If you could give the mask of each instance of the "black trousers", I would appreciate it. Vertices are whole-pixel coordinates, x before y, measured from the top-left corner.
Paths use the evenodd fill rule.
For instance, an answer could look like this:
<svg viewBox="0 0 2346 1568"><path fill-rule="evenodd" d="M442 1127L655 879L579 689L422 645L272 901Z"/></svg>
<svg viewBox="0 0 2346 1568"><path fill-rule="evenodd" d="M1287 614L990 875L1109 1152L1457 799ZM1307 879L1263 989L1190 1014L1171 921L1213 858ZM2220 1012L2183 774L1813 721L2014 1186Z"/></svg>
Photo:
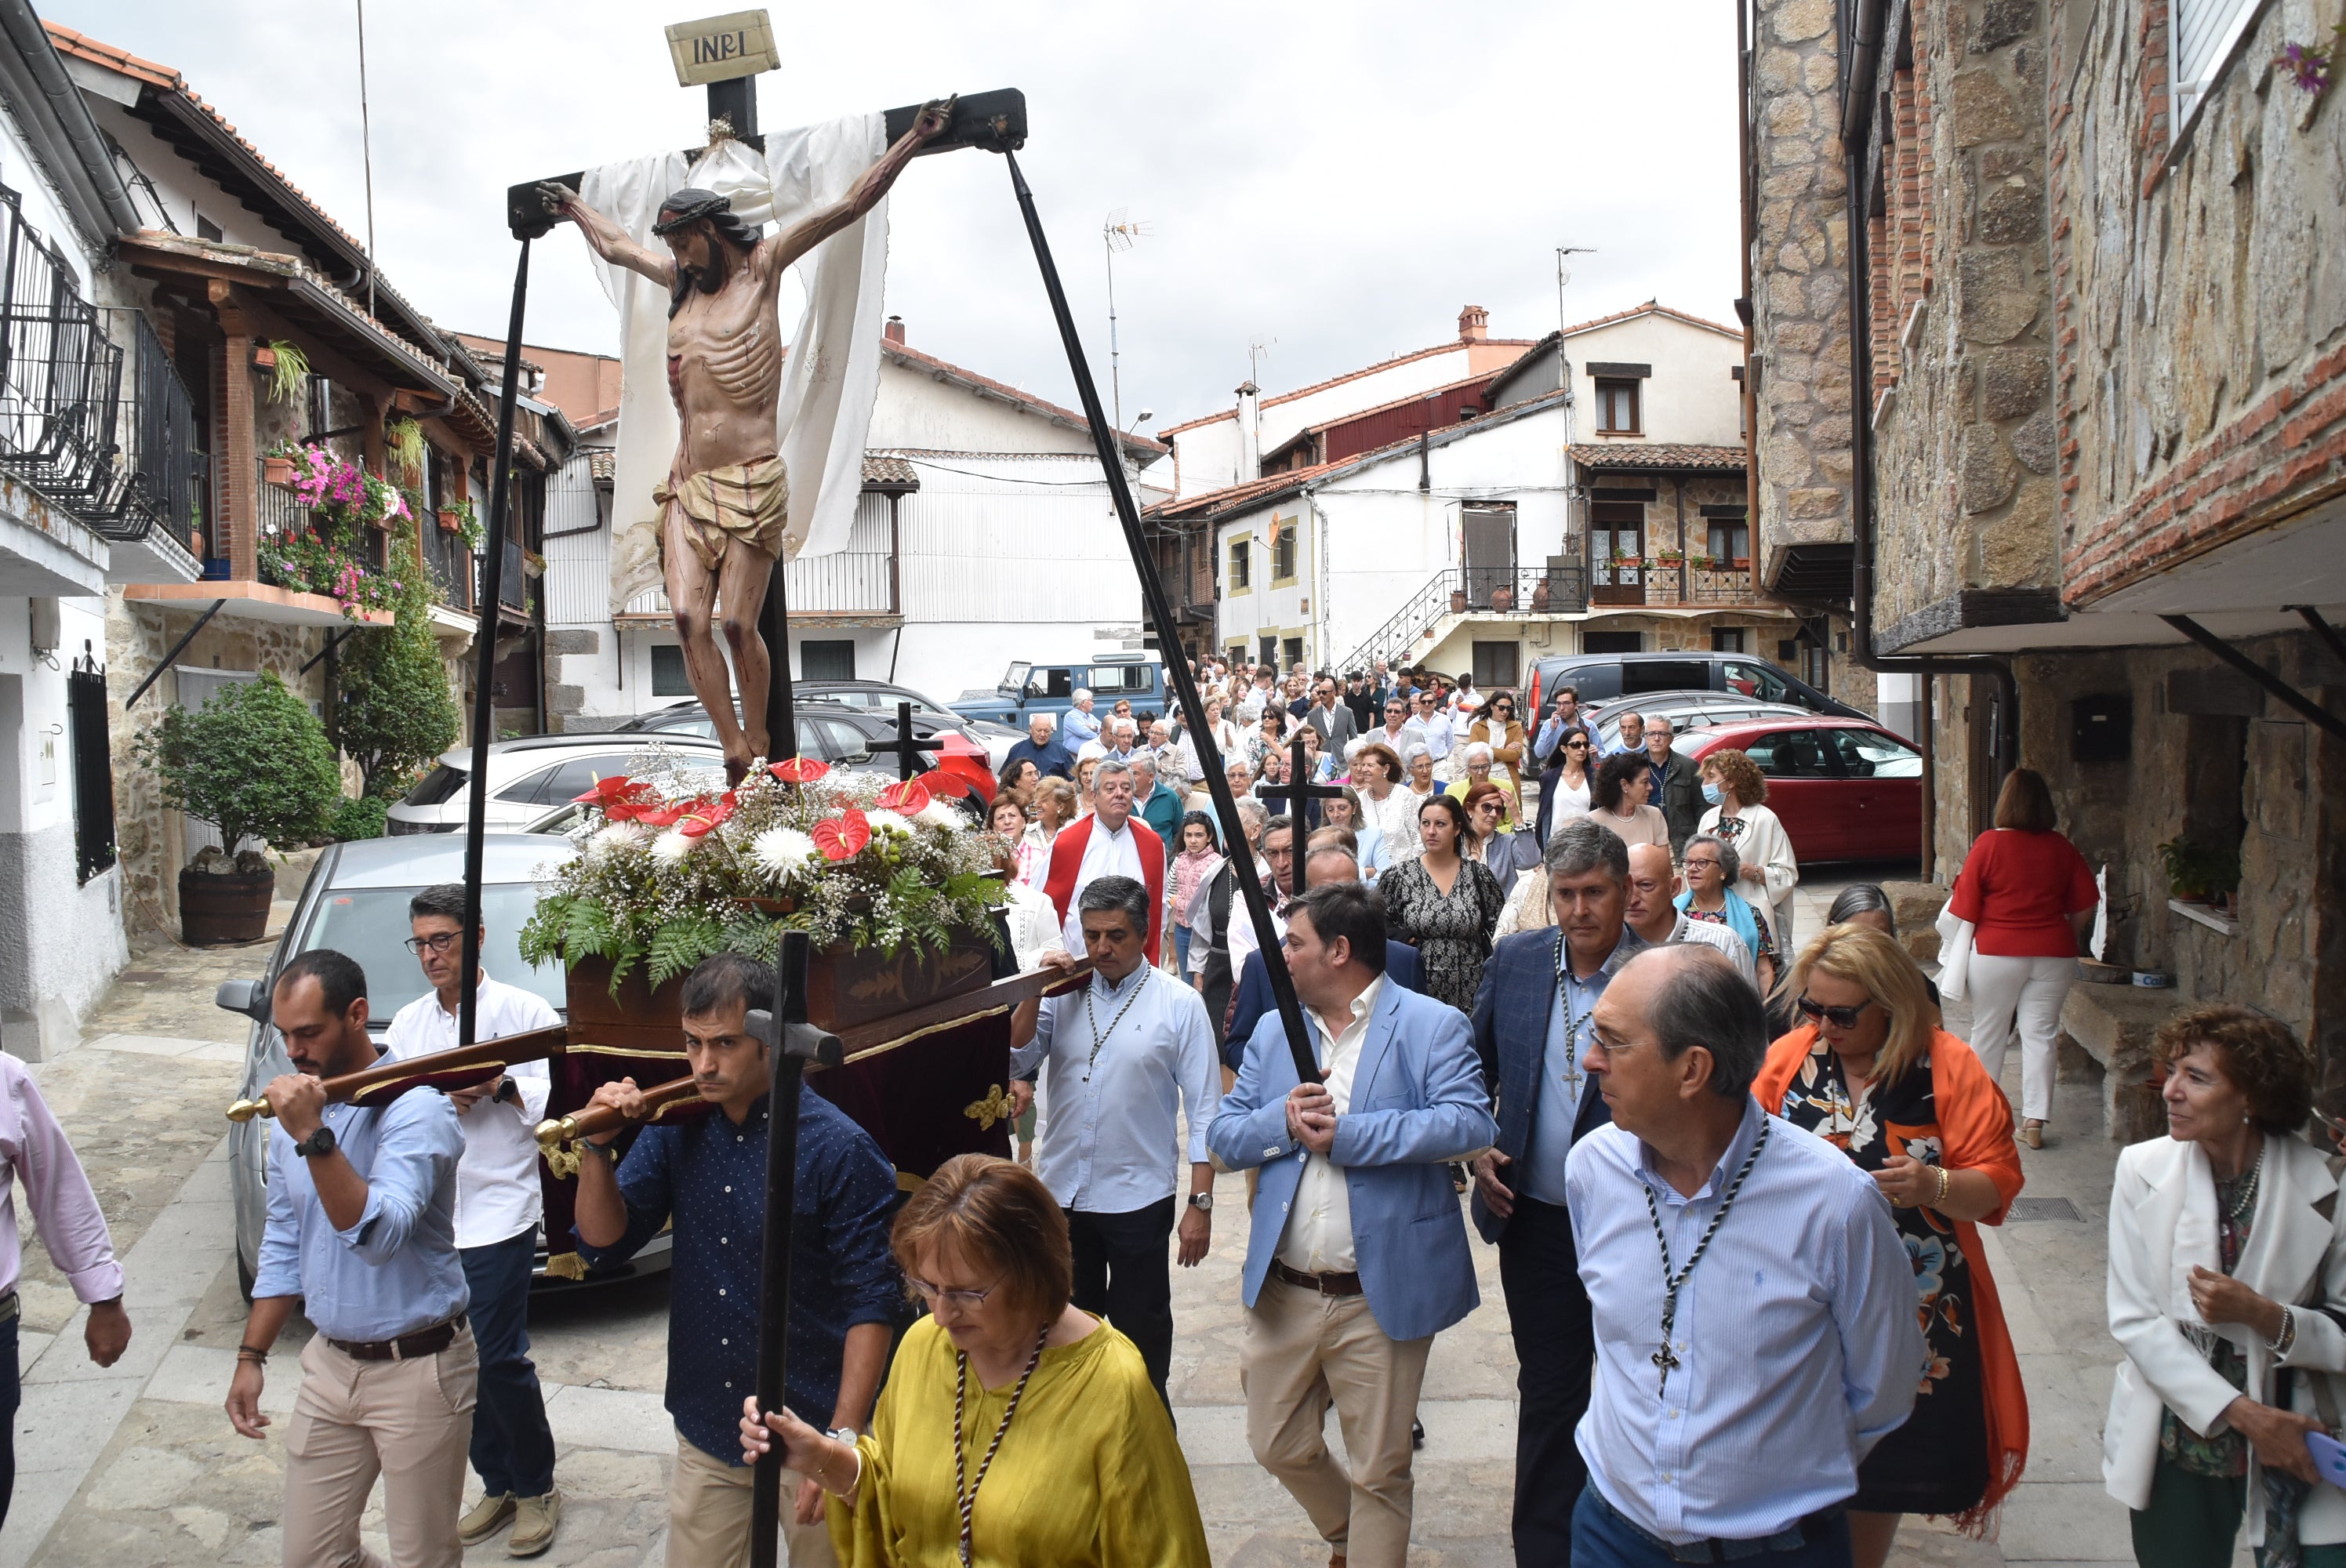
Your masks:
<svg viewBox="0 0 2346 1568"><path fill-rule="evenodd" d="M21 1381L18 1315L13 1314L0 1329L0 1525L4 1525L12 1498L16 1468L14 1446L14 1424L21 1401Z"/></svg>
<svg viewBox="0 0 2346 1568"><path fill-rule="evenodd" d="M1572 1562L1573 1516L1588 1476L1574 1436L1589 1402L1594 1348L1590 1305L1578 1274L1576 1248L1567 1210L1518 1195L1499 1246L1500 1273L1518 1360L1519 1416L1512 1529L1517 1568L1565 1568Z"/></svg>
<svg viewBox="0 0 2346 1568"><path fill-rule="evenodd" d="M1072 1303L1080 1309L1106 1319L1137 1345L1156 1390L1169 1402L1167 1387L1173 1335L1168 1243L1175 1224L1176 1198L1171 1197L1133 1212L1116 1214L1067 1210L1073 1266Z"/></svg>

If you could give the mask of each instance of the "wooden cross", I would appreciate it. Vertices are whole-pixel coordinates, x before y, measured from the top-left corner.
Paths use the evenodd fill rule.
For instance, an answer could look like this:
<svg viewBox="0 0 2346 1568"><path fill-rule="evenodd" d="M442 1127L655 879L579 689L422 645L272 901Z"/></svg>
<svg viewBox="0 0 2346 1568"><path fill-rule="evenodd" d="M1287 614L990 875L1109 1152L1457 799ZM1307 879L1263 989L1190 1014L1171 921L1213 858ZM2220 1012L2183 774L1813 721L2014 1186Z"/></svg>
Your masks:
<svg viewBox="0 0 2346 1568"><path fill-rule="evenodd" d="M1342 787L1310 782L1311 767L1307 748L1300 735L1290 742L1289 783L1259 787L1256 792L1260 798L1288 801L1293 828L1290 871L1290 892L1297 897L1304 893L1308 830L1303 809L1310 800L1342 798Z"/></svg>
<svg viewBox="0 0 2346 1568"><path fill-rule="evenodd" d="M913 705L907 700L900 700L896 707L896 731L894 739L871 742L868 748L874 754L893 753L897 761L900 780L910 780L920 771L920 744L913 729Z"/></svg>

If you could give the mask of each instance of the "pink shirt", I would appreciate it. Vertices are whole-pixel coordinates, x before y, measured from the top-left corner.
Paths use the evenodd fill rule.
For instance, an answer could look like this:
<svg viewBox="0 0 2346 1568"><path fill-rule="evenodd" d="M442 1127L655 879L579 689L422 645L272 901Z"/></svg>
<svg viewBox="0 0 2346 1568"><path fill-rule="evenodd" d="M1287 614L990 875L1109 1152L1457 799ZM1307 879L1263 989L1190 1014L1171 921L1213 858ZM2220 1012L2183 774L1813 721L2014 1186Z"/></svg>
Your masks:
<svg viewBox="0 0 2346 1568"><path fill-rule="evenodd" d="M51 1258L84 1304L109 1300L123 1294L124 1280L97 1199L63 1130L17 1057L0 1051L0 1295L15 1290L21 1269L21 1245L11 1187L20 1180L39 1234Z"/></svg>

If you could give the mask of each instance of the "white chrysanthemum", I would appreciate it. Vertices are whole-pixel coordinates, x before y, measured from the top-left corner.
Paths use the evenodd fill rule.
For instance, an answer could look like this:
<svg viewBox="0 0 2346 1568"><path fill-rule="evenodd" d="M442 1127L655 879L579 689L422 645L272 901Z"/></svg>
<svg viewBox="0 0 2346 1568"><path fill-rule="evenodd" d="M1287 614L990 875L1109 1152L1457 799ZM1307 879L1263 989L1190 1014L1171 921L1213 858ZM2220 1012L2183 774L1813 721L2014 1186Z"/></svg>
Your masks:
<svg viewBox="0 0 2346 1568"><path fill-rule="evenodd" d="M933 799L915 816L914 820L928 827L951 830L960 830L966 825L966 819L944 799Z"/></svg>
<svg viewBox="0 0 2346 1568"><path fill-rule="evenodd" d="M617 822L607 824L594 833L589 841L590 853L606 854L639 845L646 840L646 830L634 822Z"/></svg>
<svg viewBox="0 0 2346 1568"><path fill-rule="evenodd" d="M908 820L894 811L875 809L865 812L867 824L875 836L886 832L910 836L911 825Z"/></svg>
<svg viewBox="0 0 2346 1568"><path fill-rule="evenodd" d="M660 833L652 842L650 849L655 859L665 864L673 865L679 862L690 851L697 840L672 828Z"/></svg>
<svg viewBox="0 0 2346 1568"><path fill-rule="evenodd" d="M773 827L761 832L753 840L752 851L760 867L775 879L784 879L801 870L819 851L813 838L806 833L788 827Z"/></svg>

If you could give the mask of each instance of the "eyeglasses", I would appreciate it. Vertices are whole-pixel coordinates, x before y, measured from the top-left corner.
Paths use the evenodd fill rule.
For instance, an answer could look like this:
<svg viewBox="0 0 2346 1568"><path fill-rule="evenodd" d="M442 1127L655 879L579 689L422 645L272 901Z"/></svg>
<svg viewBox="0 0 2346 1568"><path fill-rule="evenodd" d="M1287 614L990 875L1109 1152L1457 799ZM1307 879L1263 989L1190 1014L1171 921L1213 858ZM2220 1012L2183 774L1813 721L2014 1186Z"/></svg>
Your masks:
<svg viewBox="0 0 2346 1568"><path fill-rule="evenodd" d="M410 952L419 956L427 949L436 954L445 954L460 944L463 939L461 932L444 932L427 936L411 936L404 944Z"/></svg>
<svg viewBox="0 0 2346 1568"><path fill-rule="evenodd" d="M932 1306L972 1312L981 1308L999 1287L999 1283L981 1289L957 1288L942 1288L926 1281L907 1275L905 1278L908 1288Z"/></svg>
<svg viewBox="0 0 2346 1568"><path fill-rule="evenodd" d="M1853 1007L1830 1007L1815 1002L1804 993L1794 1003L1801 1014L1811 1019L1821 1019L1841 1029L1853 1028L1864 1012L1876 1004L1873 999Z"/></svg>
<svg viewBox="0 0 2346 1568"><path fill-rule="evenodd" d="M1715 869L1720 867L1722 862L1714 857L1698 860L1688 857L1682 863L1682 869L1688 871L1699 868L1708 868Z"/></svg>

